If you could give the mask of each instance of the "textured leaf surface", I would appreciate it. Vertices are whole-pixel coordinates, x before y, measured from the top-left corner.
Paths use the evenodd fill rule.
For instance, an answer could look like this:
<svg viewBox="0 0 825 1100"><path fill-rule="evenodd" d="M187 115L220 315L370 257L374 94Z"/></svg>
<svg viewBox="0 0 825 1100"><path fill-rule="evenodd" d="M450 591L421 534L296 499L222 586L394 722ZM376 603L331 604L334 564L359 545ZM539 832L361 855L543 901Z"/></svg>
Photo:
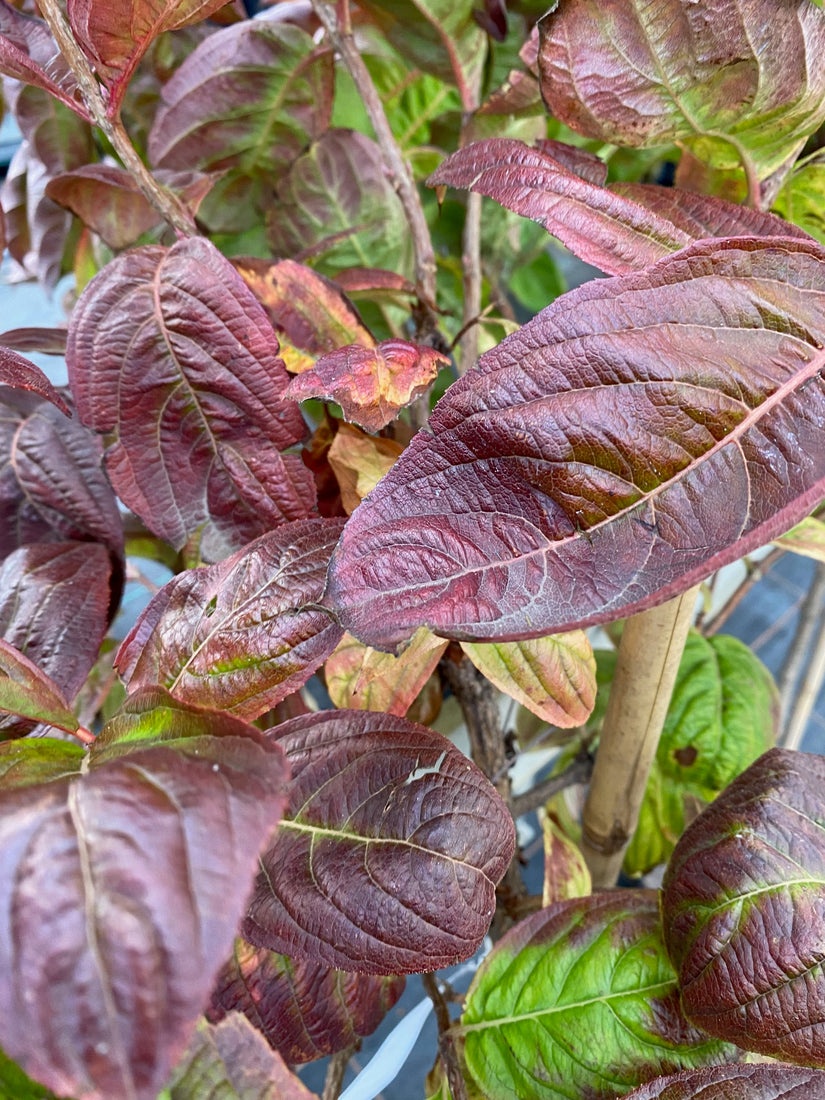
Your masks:
<svg viewBox="0 0 825 1100"><path fill-rule="evenodd" d="M534 148L513 139L495 138L467 146L448 158L429 179L428 184L465 188L492 198L510 210L539 223L581 259L614 276L641 269L698 239L717 236L805 235L775 217L719 199L656 186L624 185L607 188L592 179L592 173L582 177L580 165L562 150L560 143L541 142L541 148Z"/></svg>
<svg viewBox="0 0 825 1100"><path fill-rule="evenodd" d="M65 355L67 331L65 328L29 327L23 327L7 330L0 334L0 344L16 351L29 352L40 352L56 355Z"/></svg>
<svg viewBox="0 0 825 1100"><path fill-rule="evenodd" d="M520 922L501 940L479 968L468 994L458 1033L463 1036L466 1064L473 1080L488 1100L510 1100L514 1096L529 1096L537 1100L561 1100L572 1094L609 1100L657 1074L730 1060L735 1050L704 1036L681 1015L676 977L662 945L656 893L649 891L607 891L591 897L560 902Z"/></svg>
<svg viewBox="0 0 825 1100"><path fill-rule="evenodd" d="M256 717L302 686L334 648L343 633L325 612L305 608L320 598L330 555L342 528L341 520L319 519L286 524L214 566L185 571L174 578L156 594L122 644L115 663L130 690L159 683L181 700L230 712L248 720Z"/></svg>
<svg viewBox="0 0 825 1100"><path fill-rule="evenodd" d="M743 1048L801 1064L825 1068L825 807L825 760L820 756L773 748L741 775L685 832L671 858L664 880L662 909L666 946L679 975L685 1011L704 1030L739 1044Z"/></svg>
<svg viewBox="0 0 825 1100"><path fill-rule="evenodd" d="M634 877L646 873L658 864L666 861L689 820L774 743L778 713L778 693L768 669L740 640L723 634L707 638L693 632L687 639L670 704L641 807L638 827L628 848L624 863L625 872Z"/></svg>
<svg viewBox="0 0 825 1100"><path fill-rule="evenodd" d="M0 385L32 391L51 403L66 415L70 415L68 406L40 368L7 346L0 346Z"/></svg>
<svg viewBox="0 0 825 1100"><path fill-rule="evenodd" d="M343 969L372 974L405 973L437 969L471 956L487 931L495 908L494 890L515 849L513 822L498 794L471 761L438 734L400 718L366 712L337 711L295 719L269 732L285 750L291 769L289 808L275 841L262 858L262 869L241 934L253 944Z"/></svg>
<svg viewBox="0 0 825 1100"><path fill-rule="evenodd" d="M75 768L23 785L10 772L0 780L0 982L0 1042L28 1073L57 1092L103 1100L119 1095L154 1100L190 1035L215 974L231 947L259 850L277 822L283 800L284 761L278 747L235 719L201 711L195 736L187 736L185 718L178 717L173 741L168 740L168 709L142 715L157 736L119 753L91 750L86 762L81 752ZM42 755L49 741L24 741L9 747L16 754Z"/></svg>
<svg viewBox="0 0 825 1100"><path fill-rule="evenodd" d="M203 1020L199 1023L185 1056L176 1068L168 1090L168 1100L318 1100L289 1069L278 1054L269 1047L255 1028L240 1014L234 1013L214 1027ZM165 1092L159 1100L167 1100Z"/></svg>
<svg viewBox="0 0 825 1100"><path fill-rule="evenodd" d="M462 643L462 648L479 671L497 687L550 724L563 728L583 725L593 709L596 692L596 666L591 645L583 630L564 635L556 635L519 642Z"/></svg>
<svg viewBox="0 0 825 1100"><path fill-rule="evenodd" d="M289 377L277 355L277 341L260 305L226 259L208 242L199 238L182 241L171 248L143 247L116 258L87 286L72 316L67 353L69 376L81 420L97 431L117 434L106 454L107 471L119 496L155 533L179 550L196 530L202 529L202 557L215 560L285 521L304 517L314 510L315 492L311 476L297 455L281 455L281 451L302 439L306 429L296 405L281 399Z"/></svg>
<svg viewBox="0 0 825 1100"><path fill-rule="evenodd" d="M219 975L208 1014L213 1023L232 1010L240 1010L289 1064L309 1062L347 1048L373 1032L403 992L406 980L402 977L386 977L332 970L311 962L291 959L250 945L238 939L232 958Z"/></svg>
<svg viewBox="0 0 825 1100"><path fill-rule="evenodd" d="M543 95L551 114L582 134L619 145L652 146L677 143L718 169L739 168L742 151L754 161L762 180L782 165L825 117L825 73L816 61L825 48L825 16L806 0L718 0L712 11L685 0L665 0L653 6L635 0L586 1L562 0L539 21L541 41L538 62Z"/></svg>
<svg viewBox="0 0 825 1100"><path fill-rule="evenodd" d="M390 339L371 347L348 345L320 357L313 367L291 380L286 396L299 401L315 397L323 397L336 401L341 407L345 417L369 431L378 432L394 420L399 411L424 393L435 378L441 366L449 365L449 358L430 347L399 339Z"/></svg>
<svg viewBox="0 0 825 1100"><path fill-rule="evenodd" d="M745 240L699 242L642 273L588 284L565 295L489 353L437 405L428 425L348 522L334 557L326 600L338 610L343 626L367 644L392 649L424 624L443 636L469 640L518 640L606 621L664 600L791 527L825 495L825 386L820 373L825 365L825 256L813 242Z"/></svg>
<svg viewBox="0 0 825 1100"><path fill-rule="evenodd" d="M41 88L59 99L82 117L89 120L88 113L79 98L76 77L63 58L46 23L41 19L31 17L19 11L11 3L4 3L0 8L0 72L16 80Z"/></svg>
<svg viewBox="0 0 825 1100"><path fill-rule="evenodd" d="M282 357L288 370L296 374L308 369L318 357L346 344L357 343L369 347L374 341L353 306L333 283L308 267L291 260L284 260L274 263L243 257L232 261L247 284L264 307L278 335Z"/></svg>
<svg viewBox="0 0 825 1100"><path fill-rule="evenodd" d="M78 722L59 687L32 662L6 641L0 638L0 710L22 717L50 724L72 732L78 728Z"/></svg>
<svg viewBox="0 0 825 1100"><path fill-rule="evenodd" d="M341 422L327 453L328 460L340 488L342 505L347 514L351 514L363 498L374 489L380 479L388 472L403 451L403 447L395 440L367 435L353 426Z"/></svg>
<svg viewBox="0 0 825 1100"><path fill-rule="evenodd" d="M400 716L405 714L435 669L448 644L445 640L436 637L428 630L421 628L398 657L365 646L346 633L325 664L325 680L330 697L336 707L357 710L380 711Z"/></svg>
<svg viewBox="0 0 825 1100"><path fill-rule="evenodd" d="M786 1065L763 1065L728 1065L683 1072L650 1082L627 1094L627 1100L810 1100L825 1093L825 1072Z"/></svg>
<svg viewBox="0 0 825 1100"><path fill-rule="evenodd" d="M130 79L142 57L153 41L162 33L205 18L224 5L225 0L108 0L104 5L90 0L67 0L67 14L75 38L93 62L96 70L110 90L110 114L114 114L122 101Z"/></svg>

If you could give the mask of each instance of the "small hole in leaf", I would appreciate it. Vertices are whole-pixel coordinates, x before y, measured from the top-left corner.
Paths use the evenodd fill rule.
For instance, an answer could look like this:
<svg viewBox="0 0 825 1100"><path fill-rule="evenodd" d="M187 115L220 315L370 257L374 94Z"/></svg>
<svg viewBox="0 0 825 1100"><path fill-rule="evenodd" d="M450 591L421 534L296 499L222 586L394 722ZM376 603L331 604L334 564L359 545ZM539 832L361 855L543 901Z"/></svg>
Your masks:
<svg viewBox="0 0 825 1100"><path fill-rule="evenodd" d="M698 755L697 751L693 746L689 746L676 750L673 755L677 762L683 766L688 767L694 764Z"/></svg>

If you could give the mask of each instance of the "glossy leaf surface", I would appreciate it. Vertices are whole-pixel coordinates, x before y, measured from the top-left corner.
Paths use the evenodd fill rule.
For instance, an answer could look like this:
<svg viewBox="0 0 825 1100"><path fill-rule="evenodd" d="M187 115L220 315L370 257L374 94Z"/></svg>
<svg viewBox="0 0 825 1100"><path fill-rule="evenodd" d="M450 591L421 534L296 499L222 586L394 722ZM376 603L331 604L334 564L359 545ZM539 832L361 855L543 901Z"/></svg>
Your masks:
<svg viewBox="0 0 825 1100"><path fill-rule="evenodd" d="M467 146L447 159L428 180L430 185L462 187L492 198L510 210L539 223L581 259L614 276L641 269L700 238L718 236L806 235L773 216L718 199L656 186L619 185L613 190L581 174L580 165L560 149L560 143L545 142L537 149L512 139L495 138Z"/></svg>
<svg viewBox="0 0 825 1100"><path fill-rule="evenodd" d="M318 1100L292 1072L279 1055L269 1047L256 1029L240 1013L234 1013L216 1026L200 1021L184 1057L176 1068L171 1083L159 1100L208 1100Z"/></svg>
<svg viewBox="0 0 825 1100"><path fill-rule="evenodd" d="M179 550L196 531L202 530L202 557L216 559L287 520L302 518L314 511L315 491L311 476L297 455L281 455L281 451L304 438L305 425L295 404L281 400L288 377L277 352L277 341L260 305L226 259L206 240L193 237L168 249L153 246L137 249L116 258L87 286L72 316L67 353L70 382L82 421L99 432L117 434L106 454L106 466L117 495L159 536Z"/></svg>
<svg viewBox="0 0 825 1100"><path fill-rule="evenodd" d="M425 624L441 635L466 640L511 640L539 636L616 618L667 599L794 525L825 495L825 386L820 373L825 365L825 254L812 242L747 239L698 243L640 274L593 282L565 295L480 360L478 367L454 385L432 413L429 433L417 436L387 476L348 521L333 561L325 600L338 611L343 626L367 644L391 649Z"/></svg>
<svg viewBox="0 0 825 1100"><path fill-rule="evenodd" d="M349 345L322 356L311 368L292 380L286 396L299 401L320 396L335 401L341 406L345 418L372 432L378 432L394 420L399 411L424 393L435 378L441 366L449 365L449 358L430 347L399 339L390 339L371 347Z"/></svg>
<svg viewBox="0 0 825 1100"><path fill-rule="evenodd" d="M662 912L666 945L678 973L686 1014L705 1030L748 1049L788 1061L825 1068L825 960L822 948L825 930L825 760L820 756L773 748L741 775L686 831L672 855L663 884Z"/></svg>
<svg viewBox="0 0 825 1100"><path fill-rule="evenodd" d="M254 947L238 939L232 958L219 974L208 1013L213 1023L234 1010L240 1010L289 1064L308 1062L348 1048L373 1032L404 990L405 978L347 973Z"/></svg>
<svg viewBox="0 0 825 1100"><path fill-rule="evenodd" d="M286 524L214 566L185 571L168 582L154 597L120 647L115 663L130 690L159 683L182 701L231 712L245 719L255 718L301 687L339 642L342 631L326 613L303 606L317 602L323 588L328 560L342 528L341 520L318 519Z"/></svg>
<svg viewBox="0 0 825 1100"><path fill-rule="evenodd" d="M721 0L709 11L686 0L666 0L652 7L636 0L585 1L561 0L539 22L541 41L538 60L543 95L551 114L577 131L605 142L635 146L681 144L700 160L722 169L739 168L744 154L753 161L762 180L782 165L825 117L825 73L815 61L825 48L825 15L806 0Z"/></svg>
<svg viewBox="0 0 825 1100"><path fill-rule="evenodd" d="M52 680L18 650L0 638L0 710L17 716L51 724L65 730L72 731L78 729L78 722L62 692Z"/></svg>
<svg viewBox="0 0 825 1100"><path fill-rule="evenodd" d="M609 1100L653 1076L683 1068L723 1062L733 1057L734 1049L704 1037L681 1015L676 977L662 945L656 893L649 891L608 891L593 896L558 903L521 921L500 940L480 967L470 989L458 1033L463 1036L465 1061L474 1083L489 1100L510 1100L514 1096L529 1096L535 1100L561 1100L572 1094Z"/></svg>
<svg viewBox="0 0 825 1100"><path fill-rule="evenodd" d="M59 99L79 115L88 120L89 116L79 97L76 78L64 59L47 25L42 19L34 18L19 11L11 3L4 3L0 8L0 72L21 82L41 88Z"/></svg>
<svg viewBox="0 0 825 1100"><path fill-rule="evenodd" d="M262 869L241 934L250 942L289 955L356 972L378 974L415 972L440 968L470 956L477 949L493 918L495 887L509 863L514 847L513 822L502 800L480 771L443 737L402 718L366 712L323 712L288 722L269 732L285 750L291 770L288 810L275 841L262 858Z"/></svg>
<svg viewBox="0 0 825 1100"><path fill-rule="evenodd" d="M422 627L402 653L395 656L365 646L346 633L326 662L324 672L328 692L336 707L358 710L380 711L400 716L405 714L435 669L448 644Z"/></svg>
<svg viewBox="0 0 825 1100"><path fill-rule="evenodd" d="M188 1039L216 972L231 947L260 847L276 825L283 802L283 753L253 729L228 717L200 711L194 737L188 734L185 715L154 709L155 698L148 698L142 719L147 737L118 751L92 749L86 762L82 750L75 767L20 783L20 766L0 779L0 973L0 1042L25 1071L59 1093L107 1100L115 1095L154 1100ZM36 741L15 742L8 751L37 758L62 742Z"/></svg>
<svg viewBox="0 0 825 1100"><path fill-rule="evenodd" d="M479 671L497 687L552 725L567 728L583 725L592 711L596 693L596 666L591 645L583 630L564 635L556 635L519 642L462 643L462 648Z"/></svg>
<svg viewBox="0 0 825 1100"><path fill-rule="evenodd" d="M63 399L39 367L9 347L0 346L0 385L31 391L50 402L66 415L70 415L68 407Z"/></svg>
<svg viewBox="0 0 825 1100"><path fill-rule="evenodd" d="M825 1072L780 1064L730 1065L683 1072L650 1082L627 1094L627 1100L811 1100L821 1094L825 1096Z"/></svg>
<svg viewBox="0 0 825 1100"><path fill-rule="evenodd" d="M769 671L748 647L735 638L719 634L708 638L692 632L687 639L671 700L640 811L639 823L626 854L623 868L630 876L639 876L666 861L688 822L758 757L773 745L778 717L778 694Z"/></svg>

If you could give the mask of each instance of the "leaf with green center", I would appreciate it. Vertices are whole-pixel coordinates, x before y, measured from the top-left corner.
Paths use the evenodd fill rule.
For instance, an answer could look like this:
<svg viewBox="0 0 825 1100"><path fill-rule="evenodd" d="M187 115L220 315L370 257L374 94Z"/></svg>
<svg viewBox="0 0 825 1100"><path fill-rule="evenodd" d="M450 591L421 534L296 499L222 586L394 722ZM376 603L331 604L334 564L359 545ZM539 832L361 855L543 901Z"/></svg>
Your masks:
<svg viewBox="0 0 825 1100"><path fill-rule="evenodd" d="M307 431L297 406L282 399L289 378L277 353L277 340L260 304L228 261L205 239L192 237L169 248L151 245L122 254L87 285L71 317L67 354L69 377L80 417L91 429L114 437L106 453L106 467L117 494L156 534L180 550L197 531L201 533L201 555L207 560L217 560L286 521L303 518L315 511L315 482L298 455L281 453L303 439Z"/></svg>
<svg viewBox="0 0 825 1100"><path fill-rule="evenodd" d="M774 209L784 219L797 225L825 245L825 163L810 162L791 174L776 197Z"/></svg>
<svg viewBox="0 0 825 1100"><path fill-rule="evenodd" d="M312 367L292 380L286 392L290 399L300 401L318 397L334 400L340 405L346 419L372 432L377 432L393 421L401 410L423 394L434 380L441 366L449 365L449 358L429 346L413 344L406 340L390 339L371 347L348 345L320 357Z"/></svg>
<svg viewBox="0 0 825 1100"><path fill-rule="evenodd" d="M325 680L330 697L336 707L357 710L380 711L399 716L405 715L435 669L448 644L445 640L437 638L428 630L421 628L398 657L365 646L350 635L345 634L325 664Z"/></svg>
<svg viewBox="0 0 825 1100"><path fill-rule="evenodd" d="M613 144L646 147L676 143L716 169L738 168L747 157L762 180L787 162L825 118L825 71L818 61L825 49L825 15L807 0L720 0L711 11L688 0L666 0L653 7L636 0L559 0L539 22L541 40L538 59L543 96L552 115L580 133Z"/></svg>
<svg viewBox="0 0 825 1100"><path fill-rule="evenodd" d="M49 724L70 732L77 730L78 722L59 687L29 659L4 640L0 638L0 710L22 717Z"/></svg>
<svg viewBox="0 0 825 1100"><path fill-rule="evenodd" d="M88 755L59 741L27 740L0 747L0 968L0 1044L25 1071L55 1091L101 1100L117 1096L154 1100L189 1038L217 972L232 947L247 891L257 868L257 854L277 823L284 800L285 767L282 751L257 730L222 714L183 708L156 708L157 696L144 697L144 739L92 747ZM7 754L14 759L9 770L2 766Z"/></svg>
<svg viewBox="0 0 825 1100"><path fill-rule="evenodd" d="M495 887L509 864L515 846L512 817L496 791L474 764L442 736L402 718L368 712L334 711L293 719L268 732L283 747L290 765L289 808L275 841L261 859L261 871L241 933L251 944L349 971L374 974L422 972L447 966L473 955L490 926L495 906Z"/></svg>
<svg viewBox="0 0 825 1100"><path fill-rule="evenodd" d="M295 1064L316 1060L359 1043L362 1037L372 1034L404 990L405 978L347 973L254 947L238 939L232 957L219 974L207 1015L214 1024L233 1010L241 1011L288 1063Z"/></svg>
<svg viewBox="0 0 825 1100"><path fill-rule="evenodd" d="M301 687L333 650L343 633L328 614L313 607L322 592L329 558L343 526L342 519L315 519L284 525L217 564L183 572L166 584L152 599L121 646L115 662L130 691L157 683L168 689L176 698L201 706L209 706L252 720Z"/></svg>
<svg viewBox="0 0 825 1100"><path fill-rule="evenodd" d="M719 634L707 639L692 632L687 639L672 697L640 811L639 823L625 856L624 869L630 876L640 876L666 860L687 825L706 802L710 801L773 744L778 716L778 694L770 673L749 648L735 638Z"/></svg>
<svg viewBox="0 0 825 1100"><path fill-rule="evenodd" d="M775 540L776 544L782 548L825 563L825 520L816 516L811 516L805 518L790 530Z"/></svg>
<svg viewBox="0 0 825 1100"><path fill-rule="evenodd" d="M677 972L686 1013L698 1026L745 1049L804 1065L825 1068L825 865L825 759L816 755L772 748L733 782L684 833L670 860L663 884L662 910L665 942Z"/></svg>
<svg viewBox="0 0 825 1100"><path fill-rule="evenodd" d="M613 619L662 602L787 530L825 496L825 378L825 252L813 241L744 238L699 242L637 274L594 281L564 295L481 359L438 403L423 431L349 520L333 557L325 599L348 631L370 646L391 650L424 624L441 636L474 641L507 641L542 636Z"/></svg>
<svg viewBox="0 0 825 1100"><path fill-rule="evenodd" d="M593 896L559 902L520 922L500 940L480 967L467 994L465 1011L455 1032L463 1038L465 1061L473 1081L488 1100L512 1100L512 1096L530 1096L532 1100L565 1100L572 1095L608 1100L656 1075L682 1069L734 1060L736 1049L702 1035L681 1014L677 981L662 944L656 893L652 891L608 891Z"/></svg>
<svg viewBox="0 0 825 1100"><path fill-rule="evenodd" d="M628 1094L625 1100L809 1100L825 1094L825 1072L780 1064L721 1066L683 1072L658 1079L642 1086Z"/></svg>
<svg viewBox="0 0 825 1100"><path fill-rule="evenodd" d="M517 642L461 643L462 648L479 671L498 688L550 724L564 729L583 725L593 709L596 692L596 665L591 645L584 631Z"/></svg>

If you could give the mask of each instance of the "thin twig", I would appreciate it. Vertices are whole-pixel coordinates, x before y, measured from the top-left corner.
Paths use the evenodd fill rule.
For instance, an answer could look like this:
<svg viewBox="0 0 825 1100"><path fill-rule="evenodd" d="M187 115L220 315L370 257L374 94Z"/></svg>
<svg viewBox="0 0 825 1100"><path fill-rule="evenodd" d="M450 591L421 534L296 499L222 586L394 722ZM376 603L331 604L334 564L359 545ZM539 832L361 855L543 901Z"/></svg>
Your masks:
<svg viewBox="0 0 825 1100"><path fill-rule="evenodd" d="M392 132L381 100L360 54L348 25L349 5L345 0L337 6L342 14L340 24L331 5L320 0L312 0L313 9L321 22L333 47L342 59L354 82L374 130L388 171L403 207L410 228L415 258L416 286L419 298L430 314L431 326L435 328L434 311L436 298L436 263L430 234L423 208L415 183Z"/></svg>
<svg viewBox="0 0 825 1100"><path fill-rule="evenodd" d="M787 748L792 729L794 738L799 737L800 716L804 713L805 705L797 690L809 659L811 647L817 632L823 632L823 611L825 607L825 564L821 563L817 566L811 586L801 609L795 634L777 678L780 700L780 740ZM810 711L809 706L802 725L803 733Z"/></svg>
<svg viewBox="0 0 825 1100"><path fill-rule="evenodd" d="M337 1100L341 1092L345 1074L351 1058L361 1044L356 1043L351 1045L343 1050L337 1052L331 1056L328 1064L322 1093L321 1100Z"/></svg>
<svg viewBox="0 0 825 1100"><path fill-rule="evenodd" d="M83 100L96 125L103 131L120 157L124 166L134 179L147 199L180 236L196 236L197 230L191 213L177 196L160 185L142 161L131 142L119 117L111 117L98 82L86 57L76 42L57 0L39 0L39 8L51 31L65 60L76 76Z"/></svg>
<svg viewBox="0 0 825 1100"><path fill-rule="evenodd" d="M459 375L463 375L478 360L479 348L479 329L475 322L481 313L482 291L481 246L481 227L482 195L471 191L466 197L466 208L462 242L463 322L457 369Z"/></svg>
<svg viewBox="0 0 825 1100"><path fill-rule="evenodd" d="M746 575L743 581L722 608L712 617L703 621L700 628L702 635L708 637L718 632L740 604L755 584L759 582L776 562L786 551L780 547L774 547L766 557L758 561L745 560Z"/></svg>
<svg viewBox="0 0 825 1100"><path fill-rule="evenodd" d="M439 1053L447 1078L451 1100L467 1100L467 1093L464 1079L451 1031L452 1023L446 1001L440 990L434 973L423 973L421 977L425 991L433 1002L439 1037Z"/></svg>
<svg viewBox="0 0 825 1100"><path fill-rule="evenodd" d="M797 750L800 746L805 734L810 716L825 680L825 625L822 618L823 605L820 603L820 614L819 618L820 630L807 668L795 697L794 706L788 717L781 740L782 748Z"/></svg>
<svg viewBox="0 0 825 1100"><path fill-rule="evenodd" d="M547 778L525 792L512 798L512 811L515 819L541 807L554 795L574 785L587 782L592 774L593 766L593 758L584 750L560 773Z"/></svg>

